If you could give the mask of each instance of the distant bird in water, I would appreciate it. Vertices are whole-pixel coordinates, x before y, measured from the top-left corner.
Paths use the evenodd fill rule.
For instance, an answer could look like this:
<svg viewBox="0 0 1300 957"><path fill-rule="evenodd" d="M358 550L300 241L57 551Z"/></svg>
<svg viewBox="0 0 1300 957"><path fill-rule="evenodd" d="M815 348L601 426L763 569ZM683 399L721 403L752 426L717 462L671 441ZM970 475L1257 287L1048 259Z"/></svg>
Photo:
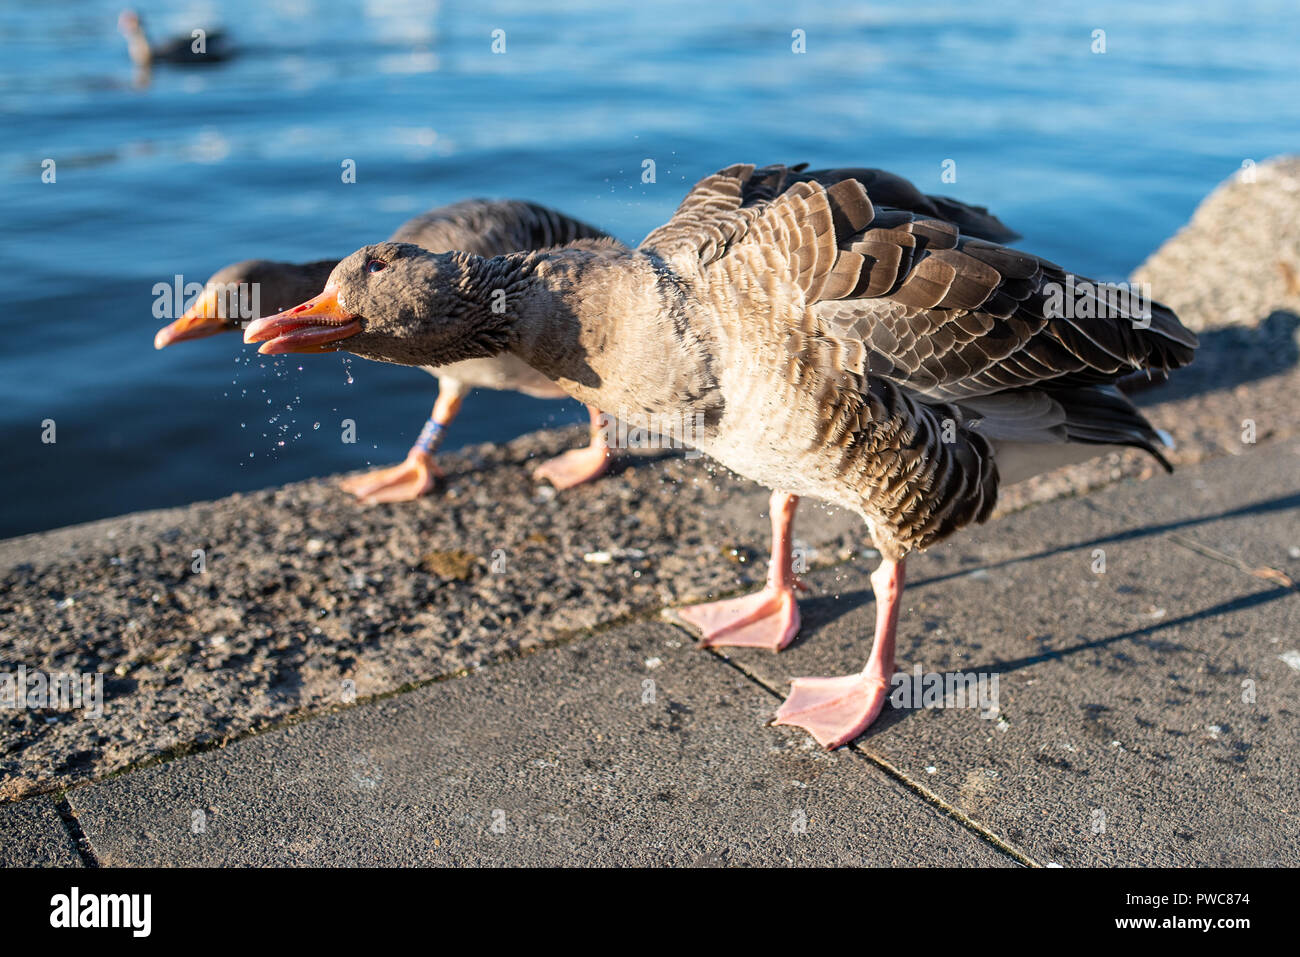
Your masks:
<svg viewBox="0 0 1300 957"><path fill-rule="evenodd" d="M151 43L147 37L141 17L136 11L127 9L119 15L118 30L127 39L129 56L140 71L148 71L154 63L162 63L181 66L201 66L215 64L229 59L233 54L224 30L195 30L188 36L177 37L158 44Z"/></svg>
<svg viewBox="0 0 1300 957"><path fill-rule="evenodd" d="M1056 264L986 239L1008 231L982 210L922 195L903 180L883 190L876 172L734 165L700 181L671 218L632 251L603 239L485 259L462 251L439 255L401 241L367 246L341 261L316 299L247 326L244 337L267 354L318 352L338 347L377 360L426 366L506 354L531 365L576 398L621 415L624 409L702 423L691 443L738 474L771 488L773 544L767 584L757 593L677 611L709 644L783 649L800 628L791 546L797 499L812 496L858 513L882 562L870 578L876 598L876 635L867 665L854 675L796 678L776 722L803 727L828 749L850 742L875 721L890 694L906 557L990 516L1001 486L1114 449L1136 446L1168 466L1159 449L1167 441L1111 384L1132 372L1173 370L1191 361L1198 340L1168 308L1081 282ZM1085 309L1061 308L1064 288L1083 290Z"/></svg>

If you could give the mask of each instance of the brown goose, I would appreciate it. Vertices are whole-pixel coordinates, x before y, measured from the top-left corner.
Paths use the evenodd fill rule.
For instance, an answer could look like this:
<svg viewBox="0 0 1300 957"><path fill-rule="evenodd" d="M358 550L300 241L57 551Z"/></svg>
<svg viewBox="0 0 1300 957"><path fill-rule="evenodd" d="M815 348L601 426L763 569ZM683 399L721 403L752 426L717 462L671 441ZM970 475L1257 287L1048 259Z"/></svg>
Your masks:
<svg viewBox="0 0 1300 957"><path fill-rule="evenodd" d="M346 479L342 487L367 503L413 500L431 491L440 472L434 461L435 452L469 392L478 387L520 392L539 398L567 398L566 392L511 354L471 359L425 370L439 379L438 395L431 415L402 464ZM432 251L464 250L484 257L561 245L578 239L606 237L602 231L547 207L516 200L467 200L429 211L401 225L391 239L414 243ZM258 289L258 314L271 314L317 294L337 263L337 259L298 264L254 259L230 265L215 273L184 315L155 334L155 348L241 328L235 305L250 306L249 299L231 298L232 291ZM533 476L563 489L597 478L607 469L609 451L598 408L589 407L591 426L589 446L566 453L539 466Z"/></svg>
<svg viewBox="0 0 1300 957"><path fill-rule="evenodd" d="M400 242L364 247L341 262L315 300L250 325L244 337L269 353L314 350L327 342L368 358L410 364L511 353L545 373L571 394L610 410L700 417L696 445L724 465L772 489L774 544L767 586L756 595L683 610L709 643L783 647L799 627L790 557L790 528L798 496L814 496L858 512L883 560L871 577L878 602L875 641L864 670L844 677L797 678L776 720L804 727L828 748L848 742L870 725L884 705L892 672L905 556L990 515L1001 484L1118 446L1141 447L1161 461L1159 434L1110 383L1133 370L1169 370L1189 362L1197 341L1165 306L1108 295L1043 259L964 235L953 220L875 205L854 172L807 172L736 165L704 179L689 193L672 219L631 252L596 240L559 249L487 259L463 253L437 255ZM1079 290L1083 308L1060 308L1063 288ZM505 290L507 309L492 311L492 290Z"/></svg>

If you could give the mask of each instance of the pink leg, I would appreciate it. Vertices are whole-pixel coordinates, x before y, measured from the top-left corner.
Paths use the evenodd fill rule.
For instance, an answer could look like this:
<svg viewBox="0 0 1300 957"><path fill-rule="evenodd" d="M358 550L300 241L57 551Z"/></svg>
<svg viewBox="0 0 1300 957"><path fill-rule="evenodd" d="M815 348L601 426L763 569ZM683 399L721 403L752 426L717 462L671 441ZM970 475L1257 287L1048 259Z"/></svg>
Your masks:
<svg viewBox="0 0 1300 957"><path fill-rule="evenodd" d="M413 447L402 464L366 473L346 480L340 484L343 489L353 494L364 504L374 504L411 501L426 495L435 487L436 479L443 475L432 456Z"/></svg>
<svg viewBox="0 0 1300 957"><path fill-rule="evenodd" d="M432 453L424 451L417 444L399 465L369 472L343 480L340 484L344 490L354 495L366 505L414 500L429 493L442 473L436 464ZM431 417L432 421L445 428L455 419L469 390L455 381L440 379L439 391Z"/></svg>
<svg viewBox="0 0 1300 957"><path fill-rule="evenodd" d="M767 583L762 591L738 598L679 609L675 613L677 617L701 630L703 646L725 645L732 646L765 647L778 652L789 643L798 631L800 620L794 592L800 586L794 577L791 565L791 529L799 497L787 493L773 492L770 500L773 540Z"/></svg>
<svg viewBox="0 0 1300 957"><path fill-rule="evenodd" d="M593 406L588 406L591 422L591 438L588 447L567 452L542 464L533 471L533 478L538 481L549 480L556 489L563 490L597 478L607 470L609 462L609 451L601 412Z"/></svg>
<svg viewBox="0 0 1300 957"><path fill-rule="evenodd" d="M793 680L791 693L778 710L773 723L802 726L825 748L834 749L853 740L870 726L879 714L888 696L890 683L894 670L895 642L901 594L904 586L904 561L883 560L871 578L877 606L876 634L870 657L863 671L857 674L840 677L801 677Z"/></svg>

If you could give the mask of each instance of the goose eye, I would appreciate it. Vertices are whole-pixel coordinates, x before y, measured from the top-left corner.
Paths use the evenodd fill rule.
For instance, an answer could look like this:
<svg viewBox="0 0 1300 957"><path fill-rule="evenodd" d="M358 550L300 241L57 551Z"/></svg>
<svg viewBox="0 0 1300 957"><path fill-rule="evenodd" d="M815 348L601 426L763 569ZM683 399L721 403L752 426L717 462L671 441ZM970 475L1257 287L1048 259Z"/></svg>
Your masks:
<svg viewBox="0 0 1300 957"><path fill-rule="evenodd" d="M369 273L377 273L387 268L388 264L382 260L376 259L370 259L366 265L366 271Z"/></svg>

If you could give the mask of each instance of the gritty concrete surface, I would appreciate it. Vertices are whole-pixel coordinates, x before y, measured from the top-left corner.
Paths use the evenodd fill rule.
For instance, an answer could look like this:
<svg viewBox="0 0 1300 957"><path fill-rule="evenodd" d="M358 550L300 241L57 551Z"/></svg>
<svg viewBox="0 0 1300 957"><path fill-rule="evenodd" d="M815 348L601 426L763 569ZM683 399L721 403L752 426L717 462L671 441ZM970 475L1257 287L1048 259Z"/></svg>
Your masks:
<svg viewBox="0 0 1300 957"><path fill-rule="evenodd" d="M1251 540L1260 522L1272 523L1284 540L1297 534L1297 508L1279 514L1271 503L1300 497L1296 442L1253 451L1251 482L1232 486L1227 462L1207 463L1171 480L1120 486L1092 498L1030 509L967 535L968 557L958 569L937 550L910 558L899 637L898 669L999 675L998 717L985 719L975 707L888 711L858 746L1038 860L1066 865L1300 865L1300 783L1295 760L1300 728L1300 591L1189 548L1177 535L1200 535L1220 545ZM738 667L782 695L793 675L846 673L861 667L869 648L874 613L866 562L811 575L816 594L802 603L804 625L799 641L780 656L746 649L723 649Z"/></svg>
<svg viewBox="0 0 1300 957"><path fill-rule="evenodd" d="M81 858L66 826L51 799L41 796L17 803L0 805L0 867L82 867Z"/></svg>
<svg viewBox="0 0 1300 957"><path fill-rule="evenodd" d="M660 623L637 623L464 677L245 740L227 748L76 789L69 799L101 863L109 865L167 864L476 865L996 865L1016 862L852 753L826 754L793 729L764 729L773 702L768 694ZM204 814L204 832L194 834L193 812Z"/></svg>

